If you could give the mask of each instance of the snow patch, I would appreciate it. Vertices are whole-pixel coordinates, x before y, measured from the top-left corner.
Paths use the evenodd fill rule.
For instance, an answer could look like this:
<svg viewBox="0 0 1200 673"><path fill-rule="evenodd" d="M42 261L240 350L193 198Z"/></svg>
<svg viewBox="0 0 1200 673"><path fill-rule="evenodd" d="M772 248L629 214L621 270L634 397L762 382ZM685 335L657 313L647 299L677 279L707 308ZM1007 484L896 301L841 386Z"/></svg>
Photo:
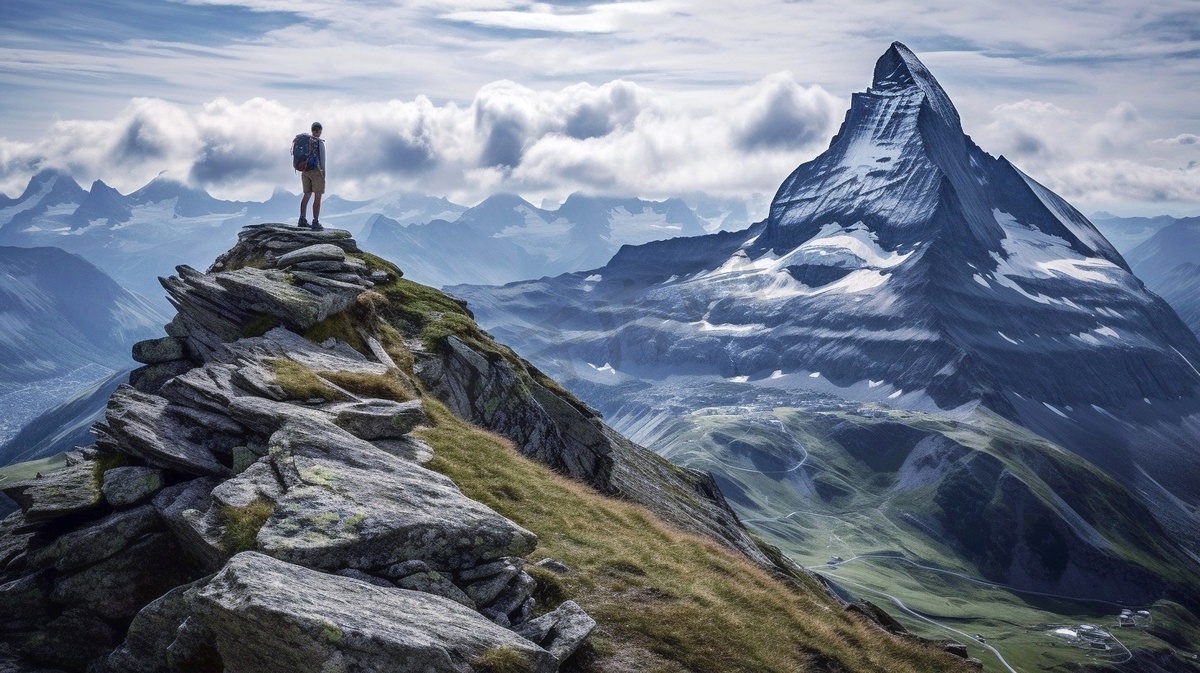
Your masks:
<svg viewBox="0 0 1200 673"><path fill-rule="evenodd" d="M597 366L589 362L588 365L598 372L613 374L615 375L617 372L608 362L601 366Z"/></svg>
<svg viewBox="0 0 1200 673"><path fill-rule="evenodd" d="M584 279L585 282L599 282L603 279L601 274L592 274Z"/></svg>
<svg viewBox="0 0 1200 673"><path fill-rule="evenodd" d="M898 398L902 395L904 391L902 390L896 390L896 391L889 395L887 399L894 399Z"/></svg>
<svg viewBox="0 0 1200 673"><path fill-rule="evenodd" d="M784 376L782 370L774 370L769 377L771 379L778 379Z"/></svg>
<svg viewBox="0 0 1200 673"><path fill-rule="evenodd" d="M1070 418L1066 414L1049 403L1043 402L1042 404L1048 409L1058 415L1064 418Z"/></svg>
<svg viewBox="0 0 1200 673"><path fill-rule="evenodd" d="M1005 340L1015 345L1019 344L1019 342L1005 335L1003 332L997 331L997 334Z"/></svg>
<svg viewBox="0 0 1200 673"><path fill-rule="evenodd" d="M745 375L738 375L740 376L735 376L727 378L728 381L738 383L744 383L749 380L749 376Z"/></svg>
<svg viewBox="0 0 1200 673"><path fill-rule="evenodd" d="M818 370L818 372L813 372L808 375L811 378L818 378L822 375L821 374Z"/></svg>

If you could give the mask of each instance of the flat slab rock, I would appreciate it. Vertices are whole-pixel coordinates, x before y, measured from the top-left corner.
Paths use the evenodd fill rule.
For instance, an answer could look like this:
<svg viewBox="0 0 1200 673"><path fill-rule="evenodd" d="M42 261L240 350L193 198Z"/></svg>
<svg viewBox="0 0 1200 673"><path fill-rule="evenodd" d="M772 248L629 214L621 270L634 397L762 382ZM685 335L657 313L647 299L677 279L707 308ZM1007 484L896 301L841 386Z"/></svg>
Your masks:
<svg viewBox="0 0 1200 673"><path fill-rule="evenodd" d="M449 478L381 450L326 421L296 417L269 438L270 458L285 485L285 493L276 500L275 509L257 535L258 548L278 558L314 568L376 570L406 560L420 560L439 570L461 570L504 557L525 555L536 549L536 536L482 504L466 497Z"/></svg>
<svg viewBox="0 0 1200 673"><path fill-rule="evenodd" d="M525 670L535 673L556 672L559 663L549 652L453 601L425 593L379 587L353 579L317 572L250 551L236 556L194 597L194 617L210 632L227 673L324 673L328 671L391 671L397 673L472 673L472 662L488 651L502 648L518 652L526 658Z"/></svg>

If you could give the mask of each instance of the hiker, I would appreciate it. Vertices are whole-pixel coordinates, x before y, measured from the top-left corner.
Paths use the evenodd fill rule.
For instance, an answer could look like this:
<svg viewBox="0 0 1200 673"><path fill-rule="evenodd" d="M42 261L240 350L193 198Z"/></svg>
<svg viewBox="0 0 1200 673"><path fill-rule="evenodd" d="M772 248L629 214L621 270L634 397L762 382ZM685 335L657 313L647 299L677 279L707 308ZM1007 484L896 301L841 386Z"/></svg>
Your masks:
<svg viewBox="0 0 1200 673"><path fill-rule="evenodd" d="M311 129L311 137L304 133L297 137L295 143L307 142L315 156L309 160L301 174L303 195L300 206L300 216L298 222L300 228L310 228L314 230L321 230L319 216L322 197L325 190L325 149L324 142L320 137L322 133L322 126L320 122L313 122ZM314 197L312 210L313 218L310 226L306 217L307 208L310 197ZM295 146L293 152L295 157Z"/></svg>

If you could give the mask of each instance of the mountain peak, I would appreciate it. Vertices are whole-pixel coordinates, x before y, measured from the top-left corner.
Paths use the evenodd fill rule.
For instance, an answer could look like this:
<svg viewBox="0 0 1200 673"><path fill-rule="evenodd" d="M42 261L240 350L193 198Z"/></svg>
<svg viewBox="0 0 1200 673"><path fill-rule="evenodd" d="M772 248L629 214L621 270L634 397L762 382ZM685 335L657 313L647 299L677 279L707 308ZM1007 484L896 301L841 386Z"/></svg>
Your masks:
<svg viewBox="0 0 1200 673"><path fill-rule="evenodd" d="M910 49L899 41L892 43L888 49L878 60L874 70L871 92L876 94L897 93L915 88L920 90L938 112L956 126L960 125L958 115L949 97L930 71Z"/></svg>

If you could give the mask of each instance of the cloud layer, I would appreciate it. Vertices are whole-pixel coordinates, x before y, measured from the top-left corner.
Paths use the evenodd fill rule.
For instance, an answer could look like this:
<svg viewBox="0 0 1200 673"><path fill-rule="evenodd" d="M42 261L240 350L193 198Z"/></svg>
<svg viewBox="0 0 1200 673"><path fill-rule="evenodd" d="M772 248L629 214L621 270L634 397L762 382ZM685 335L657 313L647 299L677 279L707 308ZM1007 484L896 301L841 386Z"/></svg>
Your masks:
<svg viewBox="0 0 1200 673"><path fill-rule="evenodd" d="M721 106L694 106L620 79L598 86L579 84L555 91L539 91L505 80L480 88L470 105L435 104L423 96L410 101L331 103L320 109L328 149L330 190L347 197L368 197L402 189L444 194L469 203L499 191L518 192L530 198L562 198L573 191L658 197L694 192L743 196L774 189L799 160L819 153L834 131L844 104L819 87L803 87L788 73L778 73L737 91ZM136 99L109 121L56 121L45 135L32 142L6 141L0 145L0 188L9 193L19 192L33 173L46 167L67 170L83 183L98 178L123 191L134 190L161 172L228 198L263 198L277 187L296 189L287 154L293 134L306 130L316 113L262 98L237 103L221 98L196 108L155 99Z"/></svg>

